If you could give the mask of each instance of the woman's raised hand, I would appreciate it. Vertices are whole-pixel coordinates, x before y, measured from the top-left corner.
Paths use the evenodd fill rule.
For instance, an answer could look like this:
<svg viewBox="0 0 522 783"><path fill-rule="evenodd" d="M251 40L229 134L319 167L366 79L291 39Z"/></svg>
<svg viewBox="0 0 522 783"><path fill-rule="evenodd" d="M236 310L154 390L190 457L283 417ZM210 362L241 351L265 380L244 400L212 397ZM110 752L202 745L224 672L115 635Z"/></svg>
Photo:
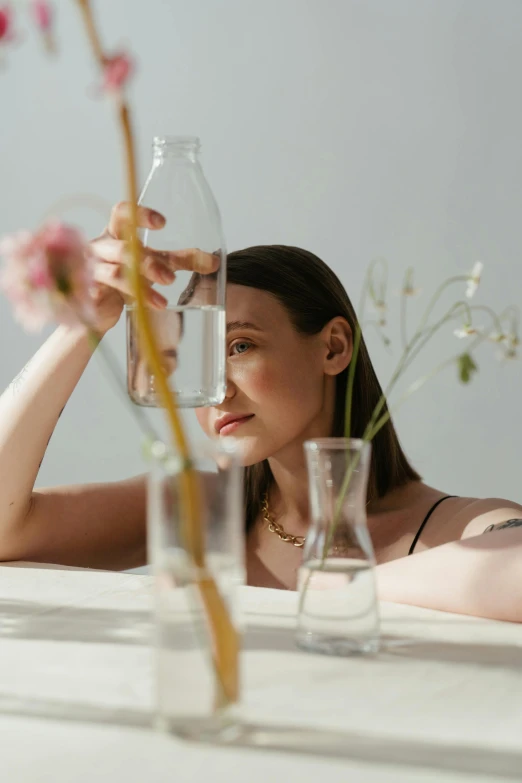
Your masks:
<svg viewBox="0 0 522 783"><path fill-rule="evenodd" d="M96 329L103 334L115 325L119 319L125 302L131 297L131 287L127 272L130 261L129 243L126 239L130 214L130 203L121 201L113 207L108 225L100 236L90 242L90 246L96 258L95 277L96 283L95 296L97 312ZM214 255L192 248L173 252L156 250L150 247L142 247L141 277L146 290L147 302L152 308L161 309L167 307L167 299L158 291L152 288L153 284L168 285L173 282L177 270L187 270L207 274L217 270L220 260ZM137 206L138 227L153 230L160 230L165 226L165 219L160 213L143 206Z"/></svg>

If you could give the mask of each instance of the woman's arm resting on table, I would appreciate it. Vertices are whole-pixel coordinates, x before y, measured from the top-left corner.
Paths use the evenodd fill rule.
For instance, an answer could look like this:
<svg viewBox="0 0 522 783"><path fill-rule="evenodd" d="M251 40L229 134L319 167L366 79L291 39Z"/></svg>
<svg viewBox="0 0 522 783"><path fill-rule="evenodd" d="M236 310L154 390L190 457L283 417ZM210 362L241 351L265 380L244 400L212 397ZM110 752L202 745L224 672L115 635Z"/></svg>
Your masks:
<svg viewBox="0 0 522 783"><path fill-rule="evenodd" d="M383 600L456 613L522 623L522 527L511 526L465 539L444 544L411 556L378 565L376 570L379 598Z"/></svg>
<svg viewBox="0 0 522 783"><path fill-rule="evenodd" d="M0 533L0 561L24 560L102 569L123 570L143 565L146 561L146 476L140 476L118 482L49 488L34 490L29 512L12 531L6 530Z"/></svg>

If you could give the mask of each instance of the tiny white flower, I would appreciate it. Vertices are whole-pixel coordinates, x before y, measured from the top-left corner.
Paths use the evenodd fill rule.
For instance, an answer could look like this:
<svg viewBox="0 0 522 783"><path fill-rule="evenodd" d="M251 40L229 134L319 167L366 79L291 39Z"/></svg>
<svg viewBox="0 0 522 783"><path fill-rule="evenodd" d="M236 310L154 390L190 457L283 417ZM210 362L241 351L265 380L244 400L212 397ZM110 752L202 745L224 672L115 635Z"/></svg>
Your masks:
<svg viewBox="0 0 522 783"><path fill-rule="evenodd" d="M420 288L413 287L409 286L405 286L402 290L402 294L405 296L410 297L414 297L418 295L422 292L422 289Z"/></svg>
<svg viewBox="0 0 522 783"><path fill-rule="evenodd" d="M487 340L494 343L500 343L504 342L508 339L506 334L505 334L501 332L493 332L487 336Z"/></svg>
<svg viewBox="0 0 522 783"><path fill-rule="evenodd" d="M414 287L413 282L413 269L408 269L405 278L403 287L401 292L403 296L409 297L413 297L417 295L421 292L421 289Z"/></svg>
<svg viewBox="0 0 522 783"><path fill-rule="evenodd" d="M474 327L468 324L469 325L464 325L454 331L454 334L457 338L462 339L475 335L479 334L481 331L481 327Z"/></svg>
<svg viewBox="0 0 522 783"><path fill-rule="evenodd" d="M476 292L480 283L483 267L483 262L476 262L468 278L467 282L466 297L468 298L472 298Z"/></svg>

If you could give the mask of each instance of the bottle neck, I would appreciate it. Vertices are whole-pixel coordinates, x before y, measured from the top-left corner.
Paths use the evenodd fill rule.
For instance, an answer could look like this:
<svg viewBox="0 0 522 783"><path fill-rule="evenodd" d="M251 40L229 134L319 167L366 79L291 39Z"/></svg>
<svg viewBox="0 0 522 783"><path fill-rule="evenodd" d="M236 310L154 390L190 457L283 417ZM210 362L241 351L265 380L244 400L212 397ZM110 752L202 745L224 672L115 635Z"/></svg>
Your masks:
<svg viewBox="0 0 522 783"><path fill-rule="evenodd" d="M154 160L160 161L169 158L184 160L191 162L197 162L200 148L200 142L198 137L155 137L153 140L153 154Z"/></svg>

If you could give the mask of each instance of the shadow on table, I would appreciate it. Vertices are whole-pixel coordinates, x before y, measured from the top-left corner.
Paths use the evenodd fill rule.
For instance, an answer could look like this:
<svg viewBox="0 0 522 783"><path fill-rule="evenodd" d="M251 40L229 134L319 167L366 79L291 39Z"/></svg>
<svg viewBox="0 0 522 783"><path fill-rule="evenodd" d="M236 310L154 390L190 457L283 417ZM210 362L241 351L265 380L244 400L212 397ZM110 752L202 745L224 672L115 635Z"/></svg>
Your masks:
<svg viewBox="0 0 522 783"><path fill-rule="evenodd" d="M27 601L0 601L0 638L23 639L138 645L147 645L150 641L152 618L148 611L111 609L74 606L44 605ZM522 668L522 647L508 644L499 645L454 643L444 641L420 640L384 634L383 648L374 660L386 660L389 656L430 661L460 663L489 667L508 667L518 670ZM278 627L249 622L244 639L244 650L295 652L294 628Z"/></svg>
<svg viewBox="0 0 522 783"><path fill-rule="evenodd" d="M237 747L254 747L263 749L364 762L374 765L394 765L435 769L439 771L477 774L519 780L522 767L522 753L459 745L451 745L390 737L369 736L350 732L340 732L311 728L268 725L246 725L243 734L231 744Z"/></svg>
<svg viewBox="0 0 522 783"><path fill-rule="evenodd" d="M146 611L97 608L76 606L44 605L35 602L10 600L0 600L0 638L19 639L34 639L52 641L72 641L79 642L142 645L149 643L151 631L151 613Z"/></svg>
<svg viewBox="0 0 522 783"><path fill-rule="evenodd" d="M244 725L226 744L230 747L249 748L338 758L383 766L391 764L519 780L522 767L522 754L472 746L437 744L400 738L363 735L306 727L248 723ZM0 638L131 644L147 644L150 627L150 613L143 611L56 606L20 601L0 601ZM127 727L139 730L150 730L152 720L149 712L91 704L63 702L0 693L0 714L54 720L78 721ZM385 636L383 651L374 658L376 665L390 656L498 667L520 668L522 661L520 648L508 645L484 645L423 641ZM244 646L247 651L295 651L294 630L250 623L245 637Z"/></svg>
<svg viewBox="0 0 522 783"><path fill-rule="evenodd" d="M510 668L517 671L522 670L522 646L503 644L499 645L487 644L437 641L431 640L421 641L389 636L384 636L383 641L383 650L379 657L389 657L422 660L437 662L448 662L467 665L472 664L481 667L489 667Z"/></svg>
<svg viewBox="0 0 522 783"><path fill-rule="evenodd" d="M522 753L460 745L451 745L398 738L363 735L352 732L340 732L318 728L270 724L243 723L239 725L233 735L218 743L219 747L259 750L341 759L383 766L394 765L501 778L508 780L519 780L522 767ZM90 705L54 702L50 701L8 698L0 696L0 714L41 719L74 721L109 725L139 730L152 730L152 719L150 714L126 709L101 708Z"/></svg>
<svg viewBox="0 0 522 783"><path fill-rule="evenodd" d="M382 650L372 658L377 662L397 657L440 662L448 662L489 667L513 668L518 671L522 669L522 646L510 645L469 644L453 642L414 639L384 634L382 641ZM244 649L251 650L296 651L293 629L264 626L250 625L247 630L244 641ZM355 657L349 660L358 660Z"/></svg>

